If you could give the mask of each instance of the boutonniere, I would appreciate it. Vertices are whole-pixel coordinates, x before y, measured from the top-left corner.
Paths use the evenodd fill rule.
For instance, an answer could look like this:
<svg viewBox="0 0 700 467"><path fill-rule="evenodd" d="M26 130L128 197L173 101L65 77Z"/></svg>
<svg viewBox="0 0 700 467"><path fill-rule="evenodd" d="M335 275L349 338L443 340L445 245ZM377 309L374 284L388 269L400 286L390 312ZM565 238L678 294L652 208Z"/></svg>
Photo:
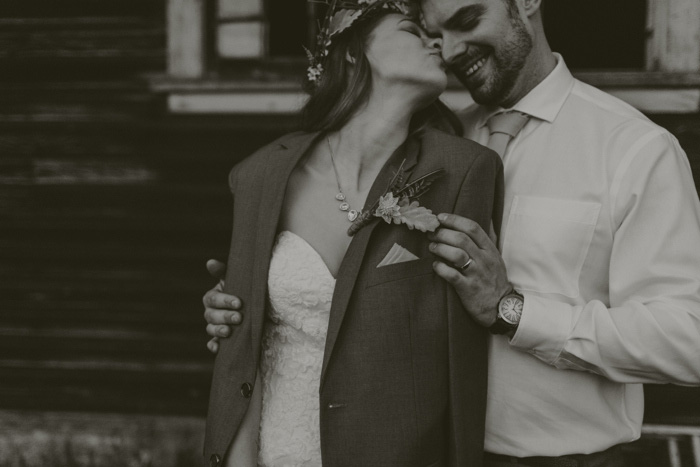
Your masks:
<svg viewBox="0 0 700 467"><path fill-rule="evenodd" d="M362 212L352 224L348 230L348 235L352 236L375 218L380 218L390 224L404 224L411 230L416 229L423 232L429 231L434 232L440 224L436 217L431 210L419 205L418 198L428 191L433 183L445 173L444 169L439 169L422 176L404 186L403 162L392 179L386 192L368 209Z"/></svg>

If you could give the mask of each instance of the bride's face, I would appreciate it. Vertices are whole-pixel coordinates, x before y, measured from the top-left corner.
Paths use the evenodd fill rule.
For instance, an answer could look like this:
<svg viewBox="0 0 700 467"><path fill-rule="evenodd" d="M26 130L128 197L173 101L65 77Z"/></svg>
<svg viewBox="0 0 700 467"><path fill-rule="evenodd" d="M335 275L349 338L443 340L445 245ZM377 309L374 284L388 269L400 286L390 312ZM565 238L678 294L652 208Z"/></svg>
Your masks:
<svg viewBox="0 0 700 467"><path fill-rule="evenodd" d="M399 85L405 88L407 84L423 97L433 99L443 92L447 84L447 80L444 63L441 57L438 40L428 38L419 26L405 16L398 14L389 14L380 20L372 31L367 41L366 56L370 64L374 86L395 86Z"/></svg>

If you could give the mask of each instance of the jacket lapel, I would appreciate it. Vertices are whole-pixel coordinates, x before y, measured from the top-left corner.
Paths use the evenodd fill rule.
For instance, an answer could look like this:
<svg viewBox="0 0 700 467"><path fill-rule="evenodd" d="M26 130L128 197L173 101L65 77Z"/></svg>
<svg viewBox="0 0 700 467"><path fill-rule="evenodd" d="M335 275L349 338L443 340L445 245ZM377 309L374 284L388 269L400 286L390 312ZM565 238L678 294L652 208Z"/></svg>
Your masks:
<svg viewBox="0 0 700 467"><path fill-rule="evenodd" d="M301 158L320 134L317 132L300 135L284 141L274 150L270 151L265 167L264 183L261 190L256 231L255 261L252 276L253 289L251 306L248 310L255 310L250 317L255 359L258 363L267 296L267 282L269 266L289 177Z"/></svg>
<svg viewBox="0 0 700 467"><path fill-rule="evenodd" d="M322 368L320 387L322 390L328 365L359 273L372 232L378 224L378 218L354 235L338 271L331 307ZM384 166L375 180L369 192L363 211L367 209L381 196L385 193L392 178L405 158L403 169L407 182L417 161L420 148L418 141L413 137L409 137L406 143L397 149Z"/></svg>

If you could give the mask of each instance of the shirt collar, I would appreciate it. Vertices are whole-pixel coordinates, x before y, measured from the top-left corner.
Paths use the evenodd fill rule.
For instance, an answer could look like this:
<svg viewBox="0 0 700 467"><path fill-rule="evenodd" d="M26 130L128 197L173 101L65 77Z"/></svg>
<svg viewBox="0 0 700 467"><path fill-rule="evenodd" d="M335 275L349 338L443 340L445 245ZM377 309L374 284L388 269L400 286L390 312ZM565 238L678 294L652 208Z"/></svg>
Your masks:
<svg viewBox="0 0 700 467"><path fill-rule="evenodd" d="M491 116L506 110L514 110L522 112L536 118L552 123L561 109L569 94L574 83L574 79L560 54L554 53L557 64L547 77L543 80L510 109L505 109L498 107L483 107L477 127L483 127Z"/></svg>

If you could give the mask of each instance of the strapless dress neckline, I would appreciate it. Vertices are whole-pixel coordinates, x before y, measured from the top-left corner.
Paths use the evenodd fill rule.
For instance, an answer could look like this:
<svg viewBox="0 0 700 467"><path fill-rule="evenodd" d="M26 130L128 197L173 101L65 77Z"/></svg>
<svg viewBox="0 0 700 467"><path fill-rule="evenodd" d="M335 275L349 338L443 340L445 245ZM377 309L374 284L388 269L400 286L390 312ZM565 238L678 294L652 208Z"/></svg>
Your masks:
<svg viewBox="0 0 700 467"><path fill-rule="evenodd" d="M262 409L260 431L259 465L265 467L321 467L319 392L320 378L331 304L336 281L318 252L305 239L290 231L283 231L278 234L272 254L268 276L268 286L270 305L264 331L263 350L260 367L262 379Z"/></svg>

